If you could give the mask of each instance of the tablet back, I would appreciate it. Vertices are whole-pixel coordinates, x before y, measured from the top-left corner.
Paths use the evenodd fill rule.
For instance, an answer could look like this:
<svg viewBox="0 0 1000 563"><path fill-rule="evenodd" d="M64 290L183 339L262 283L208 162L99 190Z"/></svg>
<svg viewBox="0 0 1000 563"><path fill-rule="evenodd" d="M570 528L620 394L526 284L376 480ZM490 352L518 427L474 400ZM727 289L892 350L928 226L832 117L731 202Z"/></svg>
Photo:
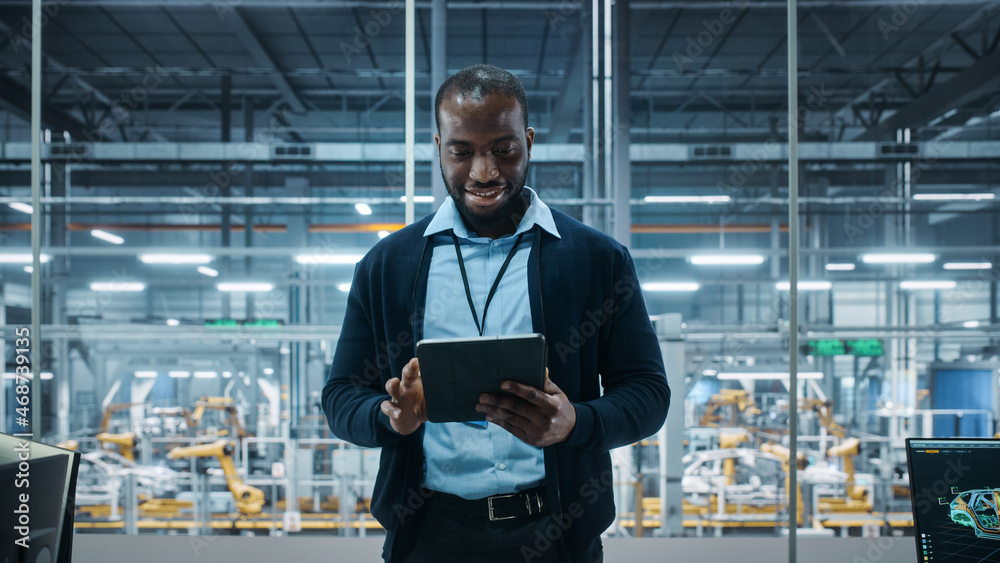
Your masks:
<svg viewBox="0 0 1000 563"><path fill-rule="evenodd" d="M546 346L544 336L539 334L459 339L429 339L418 342L416 351L419 362L428 417L431 422L464 422L485 419L485 415L474 410L481 393L501 393L500 384L505 380L514 380L540 389L544 387L546 360Z"/></svg>

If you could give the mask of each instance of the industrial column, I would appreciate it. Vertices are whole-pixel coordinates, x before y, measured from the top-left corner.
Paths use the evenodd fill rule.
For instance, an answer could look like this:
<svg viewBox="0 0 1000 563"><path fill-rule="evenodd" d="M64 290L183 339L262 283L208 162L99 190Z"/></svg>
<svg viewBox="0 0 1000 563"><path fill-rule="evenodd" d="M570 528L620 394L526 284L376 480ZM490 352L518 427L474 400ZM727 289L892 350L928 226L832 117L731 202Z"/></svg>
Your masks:
<svg viewBox="0 0 1000 563"><path fill-rule="evenodd" d="M682 464L684 435L685 353L683 337L682 318L678 313L662 314L656 319L655 326L660 342L668 382L671 392L671 404L665 424L658 433L660 472L661 527L660 535L668 537L683 535L682 506L683 493L681 483L683 468Z"/></svg>

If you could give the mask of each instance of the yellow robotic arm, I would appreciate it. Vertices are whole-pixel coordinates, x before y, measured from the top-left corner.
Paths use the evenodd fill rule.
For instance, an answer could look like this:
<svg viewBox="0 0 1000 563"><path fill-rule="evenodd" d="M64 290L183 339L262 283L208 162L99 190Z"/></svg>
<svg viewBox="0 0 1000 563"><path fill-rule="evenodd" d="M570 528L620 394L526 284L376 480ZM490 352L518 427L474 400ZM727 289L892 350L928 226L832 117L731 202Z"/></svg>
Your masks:
<svg viewBox="0 0 1000 563"><path fill-rule="evenodd" d="M238 473L232 459L232 454L234 450L232 443L226 440L219 440L213 443L194 446L173 448L168 454L168 459L174 459L196 457L216 457L219 461L227 480L228 487L234 497L237 507L242 514L257 514L261 512L264 501L264 493L259 489L244 483Z"/></svg>
<svg viewBox="0 0 1000 563"><path fill-rule="evenodd" d="M112 444L118 446L118 453L130 461L135 461L134 454L134 450L136 442L134 433L130 432L118 434L111 434L106 432L102 432L96 435L96 439L103 444Z"/></svg>
<svg viewBox="0 0 1000 563"><path fill-rule="evenodd" d="M867 498L867 489L863 486L855 485L855 473L854 456L859 455L860 451L860 440L857 438L851 438L846 440L838 446L832 447L827 450L829 456L838 456L843 458L844 470L847 475L845 486L848 498L853 501L864 503L865 507L869 511L873 509L873 503Z"/></svg>
<svg viewBox="0 0 1000 563"><path fill-rule="evenodd" d="M769 453L779 457L782 461L782 469L786 473L785 482L785 488L787 492L790 487L790 474L792 470L804 469L807 464L806 456L801 453L796 454L798 459L795 469L791 468L790 457L790 450L786 447L773 443L767 443L760 446L760 450L765 453ZM796 520L799 526L804 525L804 501L801 486L801 482L797 481L797 489L795 492L797 500Z"/></svg>

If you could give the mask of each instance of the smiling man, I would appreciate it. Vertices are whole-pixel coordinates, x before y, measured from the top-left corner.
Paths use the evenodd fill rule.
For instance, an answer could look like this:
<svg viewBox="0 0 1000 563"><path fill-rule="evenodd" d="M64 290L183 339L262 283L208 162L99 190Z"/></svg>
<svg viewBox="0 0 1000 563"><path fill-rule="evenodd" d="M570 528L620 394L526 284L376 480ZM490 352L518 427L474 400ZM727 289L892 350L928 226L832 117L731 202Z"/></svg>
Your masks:
<svg viewBox="0 0 1000 563"><path fill-rule="evenodd" d="M629 252L616 241L547 206L525 183L534 137L522 84L510 73L491 65L472 65L449 78L440 88L435 103L441 171L450 196L436 213L381 240L358 265L333 363L323 393L324 408L333 434L362 446L383 448L371 511L388 532L382 556L389 562L588 562L604 560L600 535L614 519L610 450L657 432L665 418L670 399L658 342L647 315ZM415 344L419 339L522 334L543 333L548 344L548 376L542 389L506 381L506 395L483 394L477 407L487 422L428 423Z"/></svg>

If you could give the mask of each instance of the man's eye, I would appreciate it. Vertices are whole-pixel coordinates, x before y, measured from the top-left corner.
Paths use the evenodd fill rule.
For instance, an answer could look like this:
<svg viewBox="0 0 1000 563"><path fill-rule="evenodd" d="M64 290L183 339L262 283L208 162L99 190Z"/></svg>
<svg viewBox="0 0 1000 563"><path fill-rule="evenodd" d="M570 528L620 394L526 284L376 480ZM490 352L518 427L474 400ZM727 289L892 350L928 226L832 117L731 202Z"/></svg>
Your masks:
<svg viewBox="0 0 1000 563"><path fill-rule="evenodd" d="M469 155L470 153L466 151L462 151L464 152L452 152L452 156L462 158L460 157L465 157Z"/></svg>

